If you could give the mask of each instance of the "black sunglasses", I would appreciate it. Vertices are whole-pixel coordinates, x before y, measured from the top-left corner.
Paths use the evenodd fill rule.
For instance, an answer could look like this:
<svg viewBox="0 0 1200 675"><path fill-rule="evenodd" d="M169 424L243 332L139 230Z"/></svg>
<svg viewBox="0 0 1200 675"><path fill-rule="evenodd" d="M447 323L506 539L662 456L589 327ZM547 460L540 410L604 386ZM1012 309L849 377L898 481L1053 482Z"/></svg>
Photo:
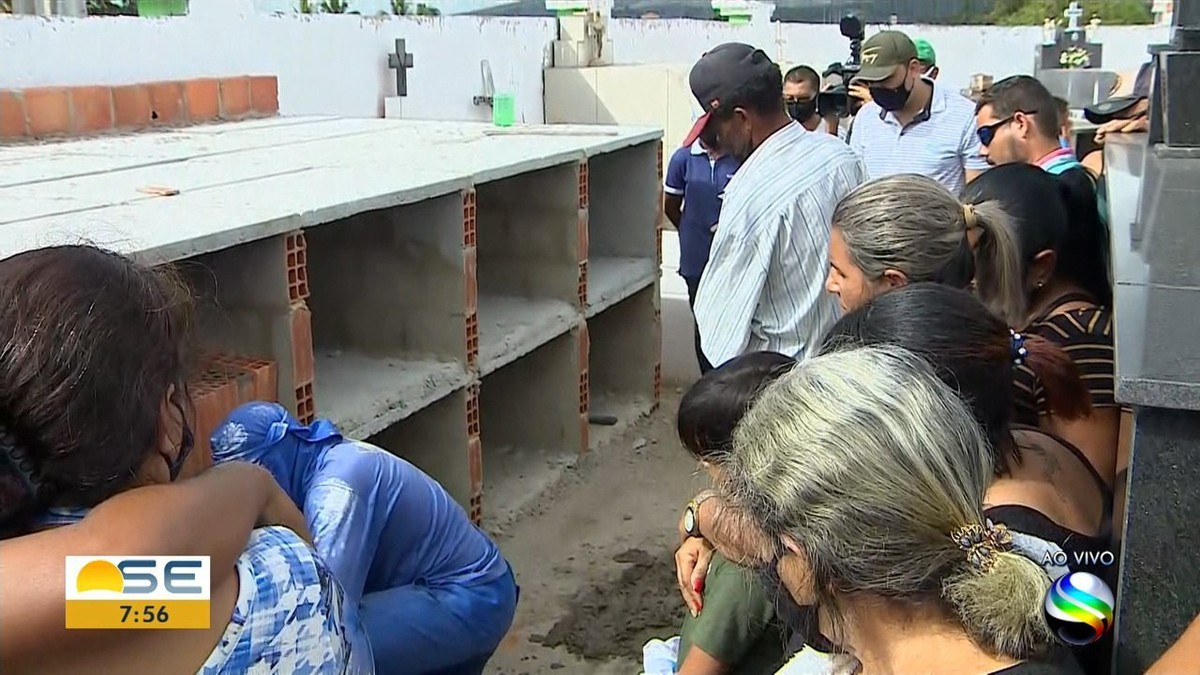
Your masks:
<svg viewBox="0 0 1200 675"><path fill-rule="evenodd" d="M977 128L977 134L982 145L986 147L994 140L997 131L1002 127L1012 122L1017 114L1032 115L1037 114L1037 110L1023 111L1018 110L1011 115L1001 120L986 126Z"/></svg>

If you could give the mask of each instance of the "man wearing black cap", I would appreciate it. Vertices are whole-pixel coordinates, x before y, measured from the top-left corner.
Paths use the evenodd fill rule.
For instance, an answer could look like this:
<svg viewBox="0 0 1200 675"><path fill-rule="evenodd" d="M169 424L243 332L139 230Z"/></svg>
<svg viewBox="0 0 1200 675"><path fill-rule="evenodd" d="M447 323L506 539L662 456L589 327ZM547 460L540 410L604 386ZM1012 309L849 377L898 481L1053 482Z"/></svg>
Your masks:
<svg viewBox="0 0 1200 675"><path fill-rule="evenodd" d="M975 132L975 107L969 99L925 76L926 66L920 61L916 45L906 34L896 31L884 31L874 35L863 44L861 57L862 66L851 84L867 84L871 101L864 104L855 120L850 145L864 160L871 179L902 173L915 173L932 177L957 194L968 181L989 167L979 153L979 142Z"/></svg>
<svg viewBox="0 0 1200 675"><path fill-rule="evenodd" d="M714 133L721 148L743 162L726 189L708 264L700 284L694 310L704 353L715 367L747 351L773 350L790 356L804 356L816 347L836 316L836 304L824 291L832 213L838 202L865 179L865 169L846 145L830 134L809 132L789 118L784 108L781 70L762 51L745 44L727 43L710 50L696 64L688 77L691 89L704 112L683 143L690 146L702 133Z"/></svg>

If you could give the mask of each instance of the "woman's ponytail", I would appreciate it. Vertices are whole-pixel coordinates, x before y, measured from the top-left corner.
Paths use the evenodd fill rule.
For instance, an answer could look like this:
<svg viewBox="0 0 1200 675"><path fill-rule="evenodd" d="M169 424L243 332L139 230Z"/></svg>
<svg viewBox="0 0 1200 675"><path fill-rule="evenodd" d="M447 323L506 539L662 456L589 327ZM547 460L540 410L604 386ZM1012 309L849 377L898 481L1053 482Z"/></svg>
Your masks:
<svg viewBox="0 0 1200 675"><path fill-rule="evenodd" d="M991 200L980 204L964 206L964 218L969 237L973 229L978 228L980 235L974 250L976 265L976 287L979 297L996 315L1001 317L1010 325L1023 325L1026 319L1026 303L1021 271L1020 251L1016 238L1010 225L1008 216L997 201Z"/></svg>
<svg viewBox="0 0 1200 675"><path fill-rule="evenodd" d="M1049 651L1056 642L1043 615L1043 603L1051 582L1043 569L1031 560L1013 551L997 551L989 568L981 571L972 567L945 580L943 593L962 625L974 642L992 653L1018 659L1034 658Z"/></svg>

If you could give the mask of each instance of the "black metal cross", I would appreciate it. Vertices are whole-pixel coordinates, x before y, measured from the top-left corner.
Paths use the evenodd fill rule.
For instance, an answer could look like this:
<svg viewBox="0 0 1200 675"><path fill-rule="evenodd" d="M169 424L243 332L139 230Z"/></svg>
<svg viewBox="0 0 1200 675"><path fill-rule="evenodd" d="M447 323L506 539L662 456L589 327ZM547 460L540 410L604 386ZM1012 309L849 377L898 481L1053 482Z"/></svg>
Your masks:
<svg viewBox="0 0 1200 675"><path fill-rule="evenodd" d="M414 66L413 54L406 52L405 39L397 39L395 43L395 51L388 56L388 67L396 70L397 95L402 97L407 95L407 70Z"/></svg>

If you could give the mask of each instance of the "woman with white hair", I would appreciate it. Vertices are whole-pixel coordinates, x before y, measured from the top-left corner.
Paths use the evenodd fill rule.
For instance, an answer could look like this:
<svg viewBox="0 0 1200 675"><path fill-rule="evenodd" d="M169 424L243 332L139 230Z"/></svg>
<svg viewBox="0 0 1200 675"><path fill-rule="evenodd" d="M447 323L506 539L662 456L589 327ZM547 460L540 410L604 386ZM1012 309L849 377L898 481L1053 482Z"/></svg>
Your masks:
<svg viewBox="0 0 1200 675"><path fill-rule="evenodd" d="M861 673L1053 675L1081 672L1059 650L1041 610L1050 579L1035 560L1015 548L1011 532L984 519L983 494L993 479L992 455L971 412L923 359L902 349L864 347L809 359L775 381L761 394L736 431L722 487L726 502L772 543L756 554L798 604L817 607L822 631L837 648L855 657Z"/></svg>

